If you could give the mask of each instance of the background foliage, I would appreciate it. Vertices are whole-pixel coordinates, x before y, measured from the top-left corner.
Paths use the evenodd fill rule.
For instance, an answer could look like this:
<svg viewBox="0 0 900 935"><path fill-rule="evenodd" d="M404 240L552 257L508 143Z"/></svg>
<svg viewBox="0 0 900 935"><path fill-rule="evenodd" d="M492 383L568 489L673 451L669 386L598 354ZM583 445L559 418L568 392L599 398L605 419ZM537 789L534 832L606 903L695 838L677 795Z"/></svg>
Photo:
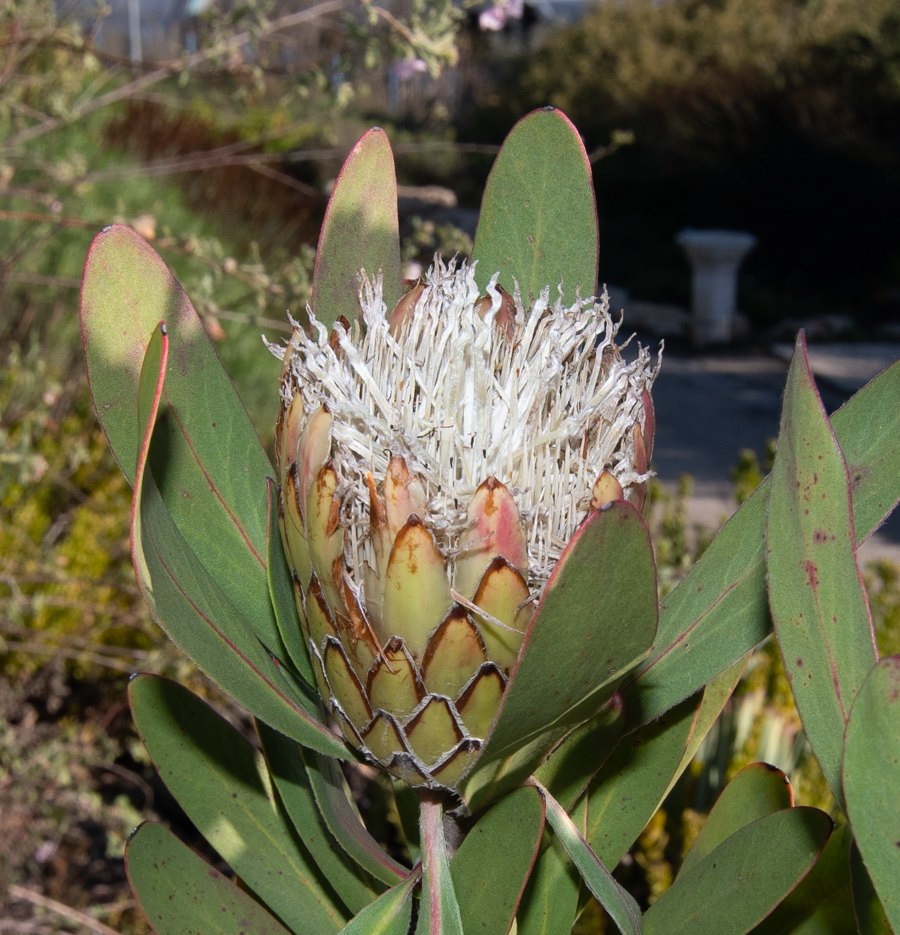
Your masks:
<svg viewBox="0 0 900 935"><path fill-rule="evenodd" d="M0 609L0 707L0 875L18 891L0 885L0 920L5 930L39 932L91 925L34 903L23 890L80 910L121 931L144 931L125 883L121 857L125 836L140 819L160 815L198 845L137 743L124 702L125 677L136 669L169 673L209 697L217 697L150 623L133 581L127 538L129 488L111 459L90 407L78 344L75 288L88 243L97 229L116 220L132 224L155 242L201 312L260 434L269 444L277 367L257 337L282 325L285 307L297 312L308 298L313 244L339 154L374 117L365 110L364 81L334 89L318 62L297 76L219 55L203 62L205 75L171 68L149 94L144 86L91 111L86 105L134 80L130 67L97 55L75 30L55 20L50 4L25 3L3 7L0 40L7 55L0 87ZM653 3L629 0L600 7L518 63L521 86L505 86L506 103L483 107L467 128L473 140L502 111L489 139L496 143L520 111L548 102L564 108L596 148L620 128L633 129L637 143L594 165L603 219L602 274L652 298L684 298L687 279L670 235L684 223L745 226L762 236L743 304L760 325L806 309L849 309L865 324L894 313L900 254L886 223L897 212L900 7L894 0L797 3L772 0ZM829 808L827 789L803 737L777 650L771 643L754 658L727 712L622 869L649 903L667 887L724 781L750 760L765 759L791 772L801 802ZM710 535L686 528L687 481L674 499L657 489L656 552L669 588L697 559ZM867 582L882 652L900 652L900 572L884 561L869 568ZM353 776L359 798L369 801L384 834L402 841L396 804L370 776ZM467 245L458 230L415 224L403 259L420 259L439 244ZM460 156L446 149L437 160L409 159L407 181L459 175ZM424 124L399 126L401 139L448 139L455 134L444 116L431 114ZM408 36L360 35L367 55L411 52ZM333 151L332 156L286 168L281 156L298 146ZM417 35L447 57L445 21L430 38L422 18ZM746 460L737 484L744 497L763 474ZM247 23L209 22L210 35L224 41ZM53 123L47 132L24 138L21 133Z"/></svg>
<svg viewBox="0 0 900 935"><path fill-rule="evenodd" d="M893 221L900 199L900 81L900 5L894 0L671 0L625 0L594 5L580 22L557 32L531 53L483 112L475 132L549 102L565 111L584 134L589 152L608 143L615 130L634 131L634 143L596 165L596 183L602 223L601 276L643 298L688 304L688 279L673 234L683 227L724 227L755 232L760 244L746 263L739 306L761 327L828 311L850 314L862 328L897 319L900 245Z"/></svg>

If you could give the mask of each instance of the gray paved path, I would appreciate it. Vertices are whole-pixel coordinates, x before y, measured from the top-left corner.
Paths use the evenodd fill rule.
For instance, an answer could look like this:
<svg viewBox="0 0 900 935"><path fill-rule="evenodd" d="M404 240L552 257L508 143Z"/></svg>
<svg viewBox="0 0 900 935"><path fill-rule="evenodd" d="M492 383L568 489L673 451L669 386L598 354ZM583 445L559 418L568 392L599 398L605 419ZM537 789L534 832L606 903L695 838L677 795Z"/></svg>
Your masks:
<svg viewBox="0 0 900 935"><path fill-rule="evenodd" d="M682 472L694 477L694 489L688 505L689 521L715 528L736 509L730 473L742 448L752 448L762 457L766 439L777 436L782 396L790 349L778 348L770 354L718 352L706 354L664 353L662 369L653 390L658 422L653 466L664 485L674 490ZM826 408L833 412L857 388L900 357L900 345L871 345L832 344L810 346L810 358ZM863 559L885 556L900 563L900 516L895 516L862 547Z"/></svg>

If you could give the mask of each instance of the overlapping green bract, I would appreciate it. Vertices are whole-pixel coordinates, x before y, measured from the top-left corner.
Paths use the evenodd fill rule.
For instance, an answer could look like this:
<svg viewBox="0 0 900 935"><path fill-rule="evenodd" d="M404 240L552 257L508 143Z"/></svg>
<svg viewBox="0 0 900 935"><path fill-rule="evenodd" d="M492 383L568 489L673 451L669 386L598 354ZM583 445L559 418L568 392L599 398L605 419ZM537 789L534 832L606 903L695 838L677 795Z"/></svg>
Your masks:
<svg viewBox="0 0 900 935"><path fill-rule="evenodd" d="M624 931L633 932L826 932L819 893L846 919L851 887L860 926L900 927L898 908L900 708L896 658L876 664L854 550L900 498L900 364L890 369L828 420L816 397L801 342L791 373L775 473L733 518L694 569L657 610L652 556L642 520L628 504L616 504L583 527L547 590L484 754L450 806L483 810L455 857L442 832L440 800L423 808L424 888L421 866L405 866L368 833L335 759L356 757L324 718L301 633L281 543L272 470L187 298L150 248L121 226L101 233L88 257L82 300L83 333L94 402L116 457L135 486L133 542L137 578L159 622L214 680L258 719L262 753L184 688L146 676L130 689L135 717L156 766L188 813L243 881L238 889L156 825L143 826L130 841L125 860L136 895L159 935L192 932L407 934L415 916L421 932L507 931L513 918L524 935L567 935L576 919L579 874ZM681 774L733 689L753 648L770 633L768 604L813 746L851 822L827 844L832 824L822 812L793 805L781 774L750 766L727 788L672 888L643 915L610 874ZM528 291L558 282L590 292L596 281L596 223L589 165L572 125L552 108L528 116L512 133L487 186L476 256ZM336 187L320 245L315 298L319 320L354 317L355 270L380 265L388 293L399 288L392 160L384 133L375 130L361 139ZM586 639L608 646L613 672L588 678L577 656ZM544 783L522 786L537 768ZM512 196L519 175L529 184ZM828 495L803 499L816 486Z"/></svg>

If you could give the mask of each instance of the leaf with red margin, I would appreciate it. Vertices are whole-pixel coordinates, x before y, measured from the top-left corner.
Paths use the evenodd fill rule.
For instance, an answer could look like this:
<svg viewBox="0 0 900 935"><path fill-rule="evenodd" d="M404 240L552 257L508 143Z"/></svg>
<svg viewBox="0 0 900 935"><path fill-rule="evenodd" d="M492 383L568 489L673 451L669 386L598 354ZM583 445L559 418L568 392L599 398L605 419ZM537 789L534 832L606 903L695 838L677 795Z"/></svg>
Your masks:
<svg viewBox="0 0 900 935"><path fill-rule="evenodd" d="M291 575L285 554L278 518L279 491L274 479L267 478L268 529L267 540L267 573L270 596L282 645L299 675L311 686L315 684L315 678L299 621Z"/></svg>
<svg viewBox="0 0 900 935"><path fill-rule="evenodd" d="M854 917L859 935L896 935L889 921L860 854L857 844L853 841L850 851L849 866Z"/></svg>
<svg viewBox="0 0 900 935"><path fill-rule="evenodd" d="M500 271L499 284L512 294L517 283L526 304L530 293L536 297L549 286L551 303L557 299L557 288L562 283L567 303L574 302L578 291L584 298L594 294L597 284L598 254L598 220L590 163L576 128L562 112L550 107L529 113L516 124L507 137L492 168L483 197L472 257L477 260L476 279L483 290L494 273Z"/></svg>
<svg viewBox="0 0 900 935"><path fill-rule="evenodd" d="M176 642L221 687L265 723L302 743L329 755L350 759L354 757L344 743L321 723L319 701L292 692L290 696L277 686L289 687L279 672L279 667L257 638L251 627L199 561L178 530L158 490L152 472L147 469L148 452L155 440L154 423L163 390L169 342L161 324L150 340L139 382L138 409L140 436L144 440L137 466L132 514L132 551L138 583L155 619Z"/></svg>
<svg viewBox="0 0 900 935"><path fill-rule="evenodd" d="M623 738L591 782L587 792L588 810L584 837L606 867L615 869L661 804L673 778L679 768L697 720L702 698L697 694L667 712L660 718Z"/></svg>
<svg viewBox="0 0 900 935"><path fill-rule="evenodd" d="M377 881L356 862L329 829L323 818L312 791L299 746L291 739L257 721L257 731L271 778L287 813L294 827L308 849L319 870L350 911L355 914L388 888Z"/></svg>
<svg viewBox="0 0 900 935"><path fill-rule="evenodd" d="M856 555L849 476L844 459L815 387L801 331L788 377L776 457L770 481L767 529L769 600L776 636L805 732L838 804L845 807L841 774L844 732L853 701L877 658L874 632Z"/></svg>
<svg viewBox="0 0 900 935"><path fill-rule="evenodd" d="M401 296L401 265L396 178L392 151L385 131L376 127L366 132L353 148L344 163L331 196L320 235L314 275L312 308L317 320L330 329L341 315L350 323L359 318L359 274L363 268L371 279L381 270L384 301L389 313Z"/></svg>
<svg viewBox="0 0 900 935"><path fill-rule="evenodd" d="M793 791L789 780L784 772L768 764L759 762L750 764L738 772L721 793L711 811L706 822L686 854L679 873L687 871L734 833L756 819L780 810L794 807Z"/></svg>
<svg viewBox="0 0 900 935"><path fill-rule="evenodd" d="M201 932L205 935L290 935L289 930L285 928L248 894L239 888L230 880L195 854L175 836L160 825L148 822L142 825L133 833L126 846L125 863L129 881L141 908L157 935L182 935L186 932Z"/></svg>
<svg viewBox="0 0 900 935"><path fill-rule="evenodd" d="M390 857L368 831L358 810L340 766L330 758L321 756L309 749L302 749L300 753L315 800L324 822L339 843L353 859L376 879L390 886L404 880L410 871Z"/></svg>
<svg viewBox="0 0 900 935"><path fill-rule="evenodd" d="M622 687L628 721L626 732L647 723L692 694L764 640L771 631L765 579L765 529L769 484L768 477L725 525L696 564L660 606L659 629L652 653ZM859 544L881 524L900 499L900 361L875 378L832 415L830 421L847 460L851 481L856 538Z"/></svg>
<svg viewBox="0 0 900 935"><path fill-rule="evenodd" d="M535 777L567 811L571 812L593 777L601 768L620 741L624 725L624 712L621 697L614 695L597 715L574 730L554 749L535 771Z"/></svg>
<svg viewBox="0 0 900 935"><path fill-rule="evenodd" d="M578 913L579 892L581 883L577 870L559 840L551 837L541 852L529 879L516 918L518 935L570 935ZM583 796L571 816L579 827L583 827L587 801Z"/></svg>
<svg viewBox="0 0 900 935"><path fill-rule="evenodd" d="M524 888L535 863L544 830L545 809L543 799L536 789L525 787L515 791L493 806L468 833L451 861L450 871L458 901L464 932L477 932L481 935L507 935L515 918Z"/></svg>
<svg viewBox="0 0 900 935"><path fill-rule="evenodd" d="M296 834L272 786L262 756L247 737L188 689L169 679L145 674L130 680L128 693L136 729L159 775L194 825L247 887L286 924L297 932L308 927L323 935L337 935L351 916L335 893L332 878Z"/></svg>
<svg viewBox="0 0 900 935"><path fill-rule="evenodd" d="M690 762L732 693L746 665L746 657L710 682L702 692L672 708L660 718L631 733L619 743L589 786L589 804L585 837L606 866L615 868L651 819Z"/></svg>
<svg viewBox="0 0 900 935"><path fill-rule="evenodd" d="M471 809L476 809L504 791L521 785L554 746L574 728L595 715L606 705L625 673L648 654L657 625L656 569L646 523L631 504L618 500L591 514L573 536L556 565L525 636L523 646L482 753L459 791Z"/></svg>
<svg viewBox="0 0 900 935"><path fill-rule="evenodd" d="M546 819L577 869L586 886L609 914L623 935L641 935L643 929L640 908L634 899L614 878L589 845L565 810L550 795L547 790L540 787L546 803Z"/></svg>
<svg viewBox="0 0 900 935"><path fill-rule="evenodd" d="M774 812L752 822L731 835L702 860L678 874L674 883L644 914L644 935L672 935L689 932L693 935L744 935L771 913L811 870L831 835L833 823L829 816L818 809L800 806Z"/></svg>
<svg viewBox="0 0 900 935"><path fill-rule="evenodd" d="M381 895L358 913L338 935L408 935L412 916L413 896L413 887L419 883L419 873L411 873L407 879Z"/></svg>
<svg viewBox="0 0 900 935"><path fill-rule="evenodd" d="M833 935L856 932L850 880L850 849L853 839L849 825L843 825L833 833L814 867L793 891L752 931L752 935ZM875 934L861 926L859 931L869 935ZM884 935L890 935L889 929Z"/></svg>
<svg viewBox="0 0 900 935"><path fill-rule="evenodd" d="M843 778L847 812L866 871L877 893L883 910L895 932L900 931L900 654L883 658L869 673L855 701L846 730ZM854 895L859 894L857 915L870 915L877 920L878 909L865 894L865 877L856 869L854 873Z"/></svg>
<svg viewBox="0 0 900 935"><path fill-rule="evenodd" d="M85 264L80 311L83 343L93 403L113 453L130 483L134 481L141 437L138 433L138 382L145 353L157 323L165 321L172 349L155 432L153 471L160 492L174 523L202 565L214 576L232 603L252 622L254 630L272 651L278 650L278 635L266 581L266 475L275 475L247 415L191 303L160 257L130 228L113 225L94 239Z"/></svg>
<svg viewBox="0 0 900 935"><path fill-rule="evenodd" d="M673 775L665 792L660 801L664 799L690 764L739 683L747 666L751 654L748 653L706 685L703 691L702 699L691 735L683 754L682 759Z"/></svg>

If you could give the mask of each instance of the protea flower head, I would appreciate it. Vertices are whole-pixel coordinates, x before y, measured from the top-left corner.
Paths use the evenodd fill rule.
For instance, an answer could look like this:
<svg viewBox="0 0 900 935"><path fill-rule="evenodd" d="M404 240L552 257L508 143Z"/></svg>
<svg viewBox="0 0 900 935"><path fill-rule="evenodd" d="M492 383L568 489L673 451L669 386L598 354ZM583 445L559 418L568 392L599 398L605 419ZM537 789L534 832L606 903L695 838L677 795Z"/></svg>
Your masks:
<svg viewBox="0 0 900 935"><path fill-rule="evenodd" d="M528 307L492 282L480 296L472 266L438 260L392 312L384 307L380 280L363 277L360 295L362 324L338 323L331 333L310 314L310 335L297 326L287 348L272 348L283 359L282 404L277 437L285 546L293 567L298 610L323 698L349 743L411 785L453 788L478 756L514 666L537 597L573 533L589 512L614 499L643 502L653 429L649 391L655 375L646 349L625 363L614 341L619 326L610 317L607 298L551 302L548 288Z"/></svg>

